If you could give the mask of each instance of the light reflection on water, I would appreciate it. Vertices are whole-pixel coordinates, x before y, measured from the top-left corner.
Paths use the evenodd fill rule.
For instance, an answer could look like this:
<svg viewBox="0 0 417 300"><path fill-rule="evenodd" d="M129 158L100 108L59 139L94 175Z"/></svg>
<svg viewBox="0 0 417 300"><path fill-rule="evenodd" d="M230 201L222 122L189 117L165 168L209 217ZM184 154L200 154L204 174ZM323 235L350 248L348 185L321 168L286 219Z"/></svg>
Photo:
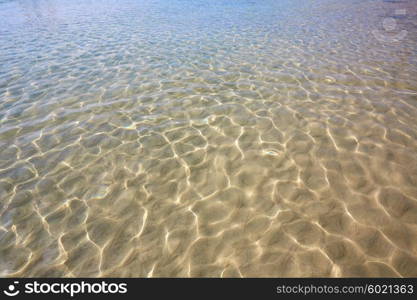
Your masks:
<svg viewBox="0 0 417 300"><path fill-rule="evenodd" d="M78 1L56 0L25 1L2 0L0 6L0 276L222 276L226 277L293 276L417 276L417 123L417 79L416 1L348 1L326 0L303 1L175 0ZM408 33L399 39L396 34L402 31Z"/></svg>

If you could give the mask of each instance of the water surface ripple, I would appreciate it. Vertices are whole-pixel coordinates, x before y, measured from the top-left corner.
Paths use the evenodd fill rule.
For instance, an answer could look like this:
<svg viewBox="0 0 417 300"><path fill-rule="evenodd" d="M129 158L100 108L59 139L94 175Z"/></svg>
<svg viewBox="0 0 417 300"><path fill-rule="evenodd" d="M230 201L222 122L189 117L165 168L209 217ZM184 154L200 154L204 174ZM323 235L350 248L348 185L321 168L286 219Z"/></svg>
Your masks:
<svg viewBox="0 0 417 300"><path fill-rule="evenodd" d="M0 276L76 276L193 277L392 276L417 277L417 1L333 0L89 0L0 0Z"/></svg>

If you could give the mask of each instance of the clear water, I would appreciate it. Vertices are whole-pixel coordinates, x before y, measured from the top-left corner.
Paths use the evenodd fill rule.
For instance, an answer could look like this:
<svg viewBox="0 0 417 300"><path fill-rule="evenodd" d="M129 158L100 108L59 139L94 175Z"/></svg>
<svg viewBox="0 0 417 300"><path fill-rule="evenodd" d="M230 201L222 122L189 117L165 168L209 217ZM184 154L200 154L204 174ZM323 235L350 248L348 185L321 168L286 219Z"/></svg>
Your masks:
<svg viewBox="0 0 417 300"><path fill-rule="evenodd" d="M193 276L237 277L286 276L417 276L417 0L345 0L101 0L0 0L0 276Z"/></svg>

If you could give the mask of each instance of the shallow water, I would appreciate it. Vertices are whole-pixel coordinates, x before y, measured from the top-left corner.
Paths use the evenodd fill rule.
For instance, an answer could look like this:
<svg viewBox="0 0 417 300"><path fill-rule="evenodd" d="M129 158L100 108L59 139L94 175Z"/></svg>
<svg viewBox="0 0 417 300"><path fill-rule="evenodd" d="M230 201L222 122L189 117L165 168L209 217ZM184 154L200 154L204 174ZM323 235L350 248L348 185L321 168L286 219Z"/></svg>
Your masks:
<svg viewBox="0 0 417 300"><path fill-rule="evenodd" d="M0 0L0 276L213 276L217 277L308 276L417 276L417 1L301 0L125 0L50 0L28 1Z"/></svg>

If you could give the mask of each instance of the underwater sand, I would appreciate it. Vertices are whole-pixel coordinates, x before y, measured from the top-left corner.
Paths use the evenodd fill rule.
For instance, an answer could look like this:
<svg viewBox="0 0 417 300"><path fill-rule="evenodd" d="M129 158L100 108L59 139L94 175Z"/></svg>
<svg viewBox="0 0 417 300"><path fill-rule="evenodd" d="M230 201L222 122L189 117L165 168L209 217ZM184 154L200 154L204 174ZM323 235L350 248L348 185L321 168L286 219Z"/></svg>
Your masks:
<svg viewBox="0 0 417 300"><path fill-rule="evenodd" d="M110 277L278 277L417 276L417 1L333 0L169 0L37 0L0 0L0 276Z"/></svg>

